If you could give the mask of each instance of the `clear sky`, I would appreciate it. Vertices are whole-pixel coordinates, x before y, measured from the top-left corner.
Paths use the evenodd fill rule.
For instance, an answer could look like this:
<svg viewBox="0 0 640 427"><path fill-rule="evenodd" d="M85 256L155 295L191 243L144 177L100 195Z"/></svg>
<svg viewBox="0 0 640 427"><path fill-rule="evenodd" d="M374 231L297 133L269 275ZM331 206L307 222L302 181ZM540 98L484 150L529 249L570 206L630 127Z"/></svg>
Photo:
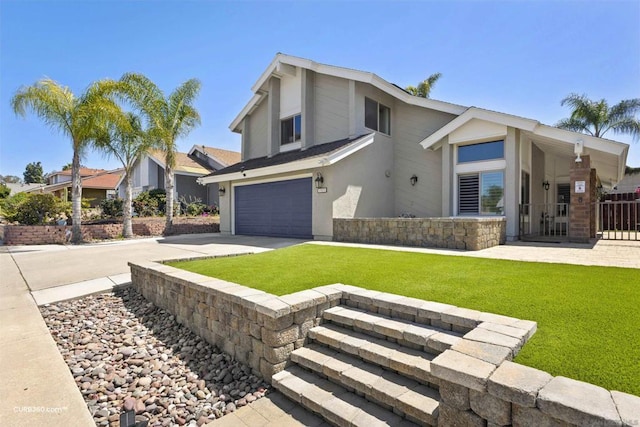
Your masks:
<svg viewBox="0 0 640 427"><path fill-rule="evenodd" d="M611 103L640 96L640 1L389 1L385 2L287 1L231 2L209 1L62 1L0 0L0 174L22 176L27 163L41 160L45 173L57 170L72 160L71 142L66 137L50 130L33 114L24 119L14 116L8 101L21 85L29 85L46 75L80 93L94 80L108 77L117 79L126 71L140 72L151 78L167 93L192 76L202 80L202 91L196 105L202 116L202 125L179 143L179 150L186 151L195 143L240 151L240 138L227 127L252 95L250 88L278 52L305 57L319 62L373 72L400 86L415 84L435 71L444 74L431 93L433 98L468 106L475 106L532 118L549 125L568 115L569 109L560 106L561 99L572 92L583 93L593 98L605 98ZM119 163L89 151L82 162L89 167L117 168ZM640 167L640 142L632 143L627 164ZM630 143L632 139L607 133L607 137Z"/></svg>

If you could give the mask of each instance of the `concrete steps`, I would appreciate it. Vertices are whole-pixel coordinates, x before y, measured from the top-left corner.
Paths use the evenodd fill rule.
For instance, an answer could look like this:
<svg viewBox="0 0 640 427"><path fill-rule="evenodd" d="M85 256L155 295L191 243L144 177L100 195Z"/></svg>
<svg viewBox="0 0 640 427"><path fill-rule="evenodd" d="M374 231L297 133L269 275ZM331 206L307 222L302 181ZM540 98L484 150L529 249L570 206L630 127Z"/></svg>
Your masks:
<svg viewBox="0 0 640 427"><path fill-rule="evenodd" d="M309 330L309 339L311 343L292 352L291 361L294 365L273 376L272 382L274 386L289 398L322 417L329 423L339 426L362 426L415 425L436 426L438 421L439 403L440 397L437 391L438 381L431 374L430 361L438 354L448 349L461 340L461 334L349 307L338 306L324 311L323 317L324 323Z"/></svg>

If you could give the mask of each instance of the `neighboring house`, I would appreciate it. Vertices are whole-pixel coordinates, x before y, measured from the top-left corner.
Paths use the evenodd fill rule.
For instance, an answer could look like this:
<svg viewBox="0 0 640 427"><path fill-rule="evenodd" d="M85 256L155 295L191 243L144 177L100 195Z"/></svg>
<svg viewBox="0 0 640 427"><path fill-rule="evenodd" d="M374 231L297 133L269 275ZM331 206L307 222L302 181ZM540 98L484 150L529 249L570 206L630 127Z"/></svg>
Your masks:
<svg viewBox="0 0 640 427"><path fill-rule="evenodd" d="M37 183L26 184L22 183L4 183L10 190L10 195L14 195L18 193L25 192L31 192L35 190L45 186L47 184Z"/></svg>
<svg viewBox="0 0 640 427"><path fill-rule="evenodd" d="M98 206L102 200L116 197L118 186L124 175L124 169L119 169L108 171L101 169L95 169L81 168L82 198L87 199L92 207ZM71 199L72 187L70 176L70 172L64 171L53 173L57 176L52 179L58 182L56 183L39 187L28 191L32 193L51 193L60 198L64 198ZM89 171L94 172L98 172L91 175L86 175ZM69 179L65 179L68 175Z"/></svg>
<svg viewBox="0 0 640 427"><path fill-rule="evenodd" d="M635 193L640 193L640 172L630 174L626 174L621 181L617 183L615 187L609 192L612 194Z"/></svg>
<svg viewBox="0 0 640 427"><path fill-rule="evenodd" d="M240 161L240 153L201 145L194 145L188 153L176 152L176 164L174 168L174 194L176 202L183 196L188 202L197 198L209 205L218 205L218 184L208 185L201 185L196 180L215 171L226 167ZM133 197L144 191L165 188L165 152L158 150L150 150L147 154L141 157L136 163L133 174ZM123 181L118 186L120 197L124 197L125 186Z"/></svg>
<svg viewBox="0 0 640 427"><path fill-rule="evenodd" d="M55 171L47 175L47 184L50 185L62 183L71 181L71 169L60 171ZM105 169L96 169L81 167L80 170L80 174L81 178L92 176L102 173L107 172Z"/></svg>
<svg viewBox="0 0 640 427"><path fill-rule="evenodd" d="M507 218L507 239L519 238L520 204L554 203L565 199L569 188L569 167L576 149L588 154L601 182L609 188L622 178L628 149L626 144L563 130L528 119L507 114L417 97L371 73L317 63L306 59L278 54L251 89L255 94L230 125L231 131L242 134L242 162L203 177L199 182L220 185L221 232L225 233L331 239L333 234L332 218L394 217L406 214L421 217L500 215Z"/></svg>

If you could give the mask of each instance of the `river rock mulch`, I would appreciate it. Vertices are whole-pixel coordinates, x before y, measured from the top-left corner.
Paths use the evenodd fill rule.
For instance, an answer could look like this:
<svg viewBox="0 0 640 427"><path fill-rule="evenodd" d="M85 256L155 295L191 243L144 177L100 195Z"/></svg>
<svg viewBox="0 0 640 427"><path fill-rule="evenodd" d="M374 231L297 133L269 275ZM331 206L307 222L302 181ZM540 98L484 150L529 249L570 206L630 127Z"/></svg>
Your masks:
<svg viewBox="0 0 640 427"><path fill-rule="evenodd" d="M148 419L150 426L169 426L176 425L201 426L265 395L269 386L259 377L251 373L251 369L208 343L177 322L172 314L151 304L133 288L129 287L110 293L90 296L76 300L47 305L39 308L98 426L119 426L119 414L124 410L135 410L138 419Z"/></svg>

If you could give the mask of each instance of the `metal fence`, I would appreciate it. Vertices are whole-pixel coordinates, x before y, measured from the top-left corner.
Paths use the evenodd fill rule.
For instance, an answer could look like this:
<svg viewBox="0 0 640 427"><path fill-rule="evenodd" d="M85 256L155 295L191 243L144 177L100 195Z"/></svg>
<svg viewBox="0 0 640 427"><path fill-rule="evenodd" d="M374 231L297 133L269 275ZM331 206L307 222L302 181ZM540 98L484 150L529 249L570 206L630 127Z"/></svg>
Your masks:
<svg viewBox="0 0 640 427"><path fill-rule="evenodd" d="M546 204L521 204L519 217L520 219L520 238L525 239L558 239L562 240L568 238L569 234L569 213L570 205L567 203L548 203Z"/></svg>
<svg viewBox="0 0 640 427"><path fill-rule="evenodd" d="M626 194L615 194L605 196L605 200L599 201L597 205L598 223L598 237L609 240L640 240L640 194L632 193Z"/></svg>

